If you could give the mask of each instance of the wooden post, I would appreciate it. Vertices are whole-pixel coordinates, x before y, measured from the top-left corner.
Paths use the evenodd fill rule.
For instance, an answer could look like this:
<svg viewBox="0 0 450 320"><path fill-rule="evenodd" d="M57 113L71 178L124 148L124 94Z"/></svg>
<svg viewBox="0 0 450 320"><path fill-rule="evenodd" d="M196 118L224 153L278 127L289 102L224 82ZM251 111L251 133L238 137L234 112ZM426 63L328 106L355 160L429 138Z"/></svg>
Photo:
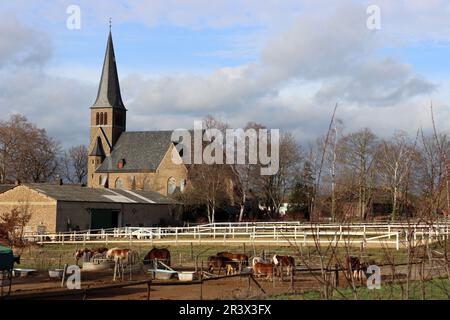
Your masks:
<svg viewBox="0 0 450 320"><path fill-rule="evenodd" d="M400 241L399 236L399 232L397 232L396 235L396 250L398 251L400 249L399 246L400 245L399 242Z"/></svg>
<svg viewBox="0 0 450 320"><path fill-rule="evenodd" d="M293 267L292 268L290 274L291 289L294 293L295 292L295 288L294 275L295 266Z"/></svg>
<svg viewBox="0 0 450 320"><path fill-rule="evenodd" d="M195 270L196 274L198 271L198 259L199 258L195 257Z"/></svg>
<svg viewBox="0 0 450 320"><path fill-rule="evenodd" d="M191 241L190 246L190 256L192 262L193 259L193 244Z"/></svg>
<svg viewBox="0 0 450 320"><path fill-rule="evenodd" d="M203 261L202 259L201 266L200 282L200 300L203 300Z"/></svg>
<svg viewBox="0 0 450 320"><path fill-rule="evenodd" d="M151 292L150 294L151 290L151 286L150 282L151 281L147 282L147 300L150 300L150 296Z"/></svg>
<svg viewBox="0 0 450 320"><path fill-rule="evenodd" d="M339 271L337 267L335 269L335 287L338 288L339 286Z"/></svg>

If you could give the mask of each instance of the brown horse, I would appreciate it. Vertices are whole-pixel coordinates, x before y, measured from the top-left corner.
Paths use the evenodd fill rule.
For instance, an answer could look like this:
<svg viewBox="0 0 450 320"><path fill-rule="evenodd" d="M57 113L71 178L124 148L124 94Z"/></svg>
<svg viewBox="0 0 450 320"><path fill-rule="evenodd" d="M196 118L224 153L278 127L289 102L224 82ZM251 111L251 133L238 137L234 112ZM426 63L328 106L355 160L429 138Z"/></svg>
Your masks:
<svg viewBox="0 0 450 320"><path fill-rule="evenodd" d="M220 252L216 255L219 256L226 257L234 261L240 262L239 263L243 266L248 266L248 261L249 259L247 255L238 253L238 254L231 253L229 252Z"/></svg>
<svg viewBox="0 0 450 320"><path fill-rule="evenodd" d="M295 259L291 256L286 256L274 255L272 260L276 267L280 267L281 268L280 272L282 273L283 271L283 267L288 267L286 268L287 272L287 276L289 276L291 271L294 272L295 266Z"/></svg>
<svg viewBox="0 0 450 320"><path fill-rule="evenodd" d="M87 254L89 254L89 259L91 259L96 254L100 254L104 253L108 251L108 248L104 247L99 247L101 248L90 249L86 248L82 249L78 249L75 254L76 263L78 266L78 262L81 257L86 253Z"/></svg>
<svg viewBox="0 0 450 320"><path fill-rule="evenodd" d="M116 259L120 261L119 262L123 263L124 261L128 261L128 257L132 250L128 249L112 248L107 251L106 256L107 259L116 260Z"/></svg>
<svg viewBox="0 0 450 320"><path fill-rule="evenodd" d="M162 248L161 249L157 248L152 248L147 254L144 258L143 264L149 264L156 259L164 263L168 266L170 266L171 262L170 252L168 249Z"/></svg>
<svg viewBox="0 0 450 320"><path fill-rule="evenodd" d="M218 270L218 275L220 275L221 269L227 270L227 274L230 270L230 268L235 262L232 260L226 257L222 256L209 256L208 259L208 265L207 263L208 268L208 272L213 273L214 273L214 269L217 268ZM228 264L230 267L227 267Z"/></svg>
<svg viewBox="0 0 450 320"><path fill-rule="evenodd" d="M253 271L254 275L258 277L262 275L267 275L267 279L272 279L274 275L275 267L276 266L272 263L267 263L255 262L253 265Z"/></svg>
<svg viewBox="0 0 450 320"><path fill-rule="evenodd" d="M359 258L354 256L346 256L345 265L344 267L346 271L347 278L351 279L353 275L353 279L360 281L362 281L366 271L367 271L368 264L364 262L361 262Z"/></svg>

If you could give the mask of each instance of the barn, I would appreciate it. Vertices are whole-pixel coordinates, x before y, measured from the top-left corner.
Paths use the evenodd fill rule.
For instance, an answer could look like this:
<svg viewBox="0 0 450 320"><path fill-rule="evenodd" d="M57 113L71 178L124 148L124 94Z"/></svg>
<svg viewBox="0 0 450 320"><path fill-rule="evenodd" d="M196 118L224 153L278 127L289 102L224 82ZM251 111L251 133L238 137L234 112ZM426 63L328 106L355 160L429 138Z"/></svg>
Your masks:
<svg viewBox="0 0 450 320"><path fill-rule="evenodd" d="M32 232L63 232L77 230L97 229L130 226L143 227L176 225L181 211L181 206L174 200L152 191L94 188L90 188L79 185L45 184L24 184L15 186L0 194L0 215L16 210L22 213L28 213L31 217L25 230Z"/></svg>

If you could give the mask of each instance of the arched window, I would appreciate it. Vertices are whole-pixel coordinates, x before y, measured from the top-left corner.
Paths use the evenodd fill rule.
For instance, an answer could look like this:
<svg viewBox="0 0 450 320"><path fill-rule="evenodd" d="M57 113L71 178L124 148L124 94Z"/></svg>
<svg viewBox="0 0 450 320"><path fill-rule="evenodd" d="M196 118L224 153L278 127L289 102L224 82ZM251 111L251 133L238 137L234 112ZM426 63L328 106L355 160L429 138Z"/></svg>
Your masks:
<svg viewBox="0 0 450 320"><path fill-rule="evenodd" d="M123 182L119 177L115 182L115 188L118 189L123 189Z"/></svg>
<svg viewBox="0 0 450 320"><path fill-rule="evenodd" d="M100 125L103 125L103 113L100 113Z"/></svg>
<svg viewBox="0 0 450 320"><path fill-rule="evenodd" d="M96 125L99 125L99 114L97 111L96 116Z"/></svg>
<svg viewBox="0 0 450 320"><path fill-rule="evenodd" d="M169 195L174 193L176 188L176 182L175 178L172 177L168 179L167 188L167 192Z"/></svg>
<svg viewBox="0 0 450 320"><path fill-rule="evenodd" d="M99 183L97 184L102 185L102 177L100 174L99 179Z"/></svg>
<svg viewBox="0 0 450 320"><path fill-rule="evenodd" d="M107 113L104 113L104 125L107 125Z"/></svg>

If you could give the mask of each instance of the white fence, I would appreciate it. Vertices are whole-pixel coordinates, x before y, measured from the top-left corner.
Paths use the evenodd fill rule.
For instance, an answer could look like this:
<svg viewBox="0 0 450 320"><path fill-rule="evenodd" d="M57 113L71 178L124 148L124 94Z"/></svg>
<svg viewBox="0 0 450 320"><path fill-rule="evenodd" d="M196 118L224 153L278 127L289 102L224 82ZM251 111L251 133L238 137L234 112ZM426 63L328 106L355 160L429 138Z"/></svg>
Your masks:
<svg viewBox="0 0 450 320"><path fill-rule="evenodd" d="M97 243L110 244L127 244L140 243L163 244L185 244L189 243L208 244L242 243L261 244L281 244L326 245L331 244L342 245L375 246L386 245L394 247L398 250L409 242L422 243L429 241L443 240L448 238L450 224L442 222L431 224L418 223L402 224L376 224L372 223L362 224L308 224L297 222L260 222L256 223L220 223L183 227L129 227L48 234L25 234L25 239L45 244L93 244Z"/></svg>

